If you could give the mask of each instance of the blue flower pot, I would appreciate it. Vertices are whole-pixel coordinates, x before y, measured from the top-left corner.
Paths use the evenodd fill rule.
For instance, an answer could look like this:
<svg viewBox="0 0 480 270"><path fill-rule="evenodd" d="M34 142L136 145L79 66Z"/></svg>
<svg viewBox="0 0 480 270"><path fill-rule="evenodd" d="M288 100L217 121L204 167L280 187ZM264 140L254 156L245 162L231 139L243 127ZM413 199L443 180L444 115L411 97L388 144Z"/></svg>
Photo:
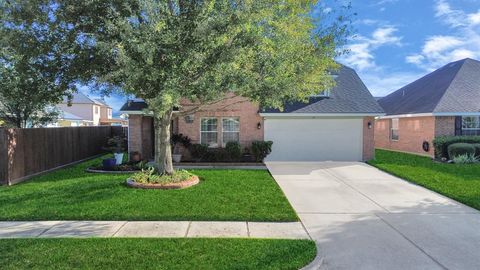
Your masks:
<svg viewBox="0 0 480 270"><path fill-rule="evenodd" d="M109 159L103 159L102 164L105 169L112 169L116 164L116 159L112 158L107 158Z"/></svg>

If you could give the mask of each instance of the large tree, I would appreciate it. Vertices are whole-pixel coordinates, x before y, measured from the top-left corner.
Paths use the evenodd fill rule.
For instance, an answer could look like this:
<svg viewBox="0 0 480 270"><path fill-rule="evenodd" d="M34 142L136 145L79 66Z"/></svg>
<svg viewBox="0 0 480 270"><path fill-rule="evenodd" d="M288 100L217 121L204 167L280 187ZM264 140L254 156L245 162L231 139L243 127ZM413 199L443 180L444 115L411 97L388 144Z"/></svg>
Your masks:
<svg viewBox="0 0 480 270"><path fill-rule="evenodd" d="M184 97L199 106L189 107L185 113L191 113L206 105L220 102L233 94L244 97L263 106L281 108L285 101L298 100L307 100L309 96L331 87L334 83L329 72L336 68L334 60L340 44L344 41L348 32L347 18L340 16L328 22L316 20L323 16L311 16L312 8L318 4L315 0L179 0L83 1L66 1L59 1L59 8L63 18L78 31L77 48L89 69L80 68L85 80L92 80L102 87L109 86L144 99L155 120L155 159L160 173L173 174L170 144L170 125L175 109Z"/></svg>
<svg viewBox="0 0 480 270"><path fill-rule="evenodd" d="M70 96L75 91L74 76L70 76L69 68L74 58L71 45L77 37L70 28L61 22L53 15L56 9L51 1L31 0L19 0L17 1L0 1L0 120L10 126L19 127L42 125L55 120L58 113L54 106L63 100L64 95Z"/></svg>

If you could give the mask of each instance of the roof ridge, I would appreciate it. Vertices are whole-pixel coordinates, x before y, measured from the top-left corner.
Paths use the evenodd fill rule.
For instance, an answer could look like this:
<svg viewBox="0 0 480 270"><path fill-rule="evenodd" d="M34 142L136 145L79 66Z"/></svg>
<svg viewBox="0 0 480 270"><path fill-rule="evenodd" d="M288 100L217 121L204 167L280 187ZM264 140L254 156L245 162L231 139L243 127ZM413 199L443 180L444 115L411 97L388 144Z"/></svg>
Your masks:
<svg viewBox="0 0 480 270"><path fill-rule="evenodd" d="M452 62L441 68L443 68L456 63L461 63L461 65L457 70L455 74L449 83L448 86L443 93L441 97L438 101L436 105L434 107L433 111L436 111L439 105L440 104L441 104L444 99L446 94L452 87L453 83L457 80L461 70L464 69L467 60L472 60L474 59L466 58L461 60L453 62Z"/></svg>

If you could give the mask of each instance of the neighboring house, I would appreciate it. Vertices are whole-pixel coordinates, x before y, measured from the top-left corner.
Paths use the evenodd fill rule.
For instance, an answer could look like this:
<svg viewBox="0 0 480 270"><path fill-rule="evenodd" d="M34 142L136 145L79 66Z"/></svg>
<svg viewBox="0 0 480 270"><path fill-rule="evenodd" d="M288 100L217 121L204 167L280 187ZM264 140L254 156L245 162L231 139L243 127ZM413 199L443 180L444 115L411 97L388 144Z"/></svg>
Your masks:
<svg viewBox="0 0 480 270"><path fill-rule="evenodd" d="M49 127L59 127L78 126L88 126L92 125L92 121L83 119L82 117L60 110L60 112L56 123L50 124Z"/></svg>
<svg viewBox="0 0 480 270"><path fill-rule="evenodd" d="M125 120L121 119L112 119L112 108L102 100L98 99L93 99L82 93L79 92L74 94L73 98L69 105L67 97L61 104L56 105L61 112L59 120L54 126L88 126L111 125L120 125L125 124Z"/></svg>
<svg viewBox="0 0 480 270"><path fill-rule="evenodd" d="M404 87L379 100L379 104L385 109L386 115L377 119L375 134L375 144L377 148L388 149L425 155L434 156L432 142L435 137L447 135L453 136L464 135L480 135L480 62L472 59L465 59L457 62L450 63L443 67Z"/></svg>
<svg viewBox="0 0 480 270"><path fill-rule="evenodd" d="M284 111L272 110L261 110L257 104L248 101L240 97L233 97L222 103L210 106L192 115L174 118L172 128L173 133L181 133L191 138L193 143L202 143L207 144L211 147L223 147L227 141L237 141L244 147L250 147L252 141L263 140L269 140L273 141L272 153L268 156L268 161L321 161L325 160L342 161L358 161L371 159L374 154L374 132L373 128L375 116L383 115L383 111L353 69L343 66L335 75L336 87L324 93L311 97L309 103L298 103L286 104ZM133 100L128 102L122 107L121 112L129 115L129 152L140 152L144 158L151 158L153 154L153 118L144 112L148 105L140 100ZM181 108L188 107L189 102L183 102Z"/></svg>

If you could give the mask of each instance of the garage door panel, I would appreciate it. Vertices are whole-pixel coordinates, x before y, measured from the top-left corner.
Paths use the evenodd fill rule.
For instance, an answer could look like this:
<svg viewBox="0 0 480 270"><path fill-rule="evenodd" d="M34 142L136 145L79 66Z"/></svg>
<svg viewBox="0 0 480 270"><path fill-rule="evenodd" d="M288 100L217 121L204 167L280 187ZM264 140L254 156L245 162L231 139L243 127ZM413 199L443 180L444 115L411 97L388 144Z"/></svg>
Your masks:
<svg viewBox="0 0 480 270"><path fill-rule="evenodd" d="M337 161L358 161L362 159L363 119L329 119L266 119L264 124L265 136L265 140L269 140L273 141L272 153L267 158L268 161L324 161L328 160Z"/></svg>

